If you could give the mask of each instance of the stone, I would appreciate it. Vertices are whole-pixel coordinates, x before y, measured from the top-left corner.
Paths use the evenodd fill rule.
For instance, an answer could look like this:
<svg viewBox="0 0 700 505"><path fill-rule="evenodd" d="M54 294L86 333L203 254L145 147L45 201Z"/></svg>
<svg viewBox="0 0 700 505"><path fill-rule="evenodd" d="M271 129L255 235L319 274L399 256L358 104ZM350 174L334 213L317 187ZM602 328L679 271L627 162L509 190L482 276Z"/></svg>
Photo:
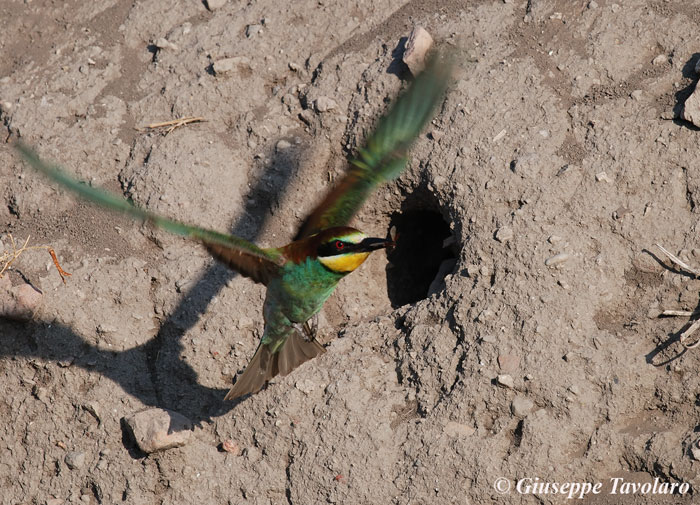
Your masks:
<svg viewBox="0 0 700 505"><path fill-rule="evenodd" d="M148 408L123 419L140 449L146 453L150 453L184 446L190 439L193 427L192 422L181 414L167 409Z"/></svg>
<svg viewBox="0 0 700 505"><path fill-rule="evenodd" d="M8 276L4 275L0 280L0 318L4 318L22 321L26 321L31 320L41 304L43 297L42 293L29 284L25 283L13 287Z"/></svg>
<svg viewBox="0 0 700 505"><path fill-rule="evenodd" d="M508 226L504 226L496 230L495 236L496 240L502 243L504 243L512 239L514 235L512 228Z"/></svg>
<svg viewBox="0 0 700 505"><path fill-rule="evenodd" d="M654 65L660 65L668 62L668 58L667 55L663 54L659 54L659 55L655 57L652 61L653 66Z"/></svg>
<svg viewBox="0 0 700 505"><path fill-rule="evenodd" d="M262 31L262 25L260 24L251 24L246 27L246 37L250 38L254 36Z"/></svg>
<svg viewBox="0 0 700 505"><path fill-rule="evenodd" d="M684 104L683 110L681 114L682 119L690 122L696 126L700 127L700 91L696 85L696 88L690 96L686 100Z"/></svg>
<svg viewBox="0 0 700 505"><path fill-rule="evenodd" d="M409 35L406 43L404 53L402 59L414 76L420 73L425 67L425 62L427 54L433 44L433 39L429 33L422 26L415 26Z"/></svg>
<svg viewBox="0 0 700 505"><path fill-rule="evenodd" d="M527 416L532 410L535 404L530 400L524 397L520 396L516 396L511 403L511 411L516 417L523 418Z"/></svg>
<svg viewBox="0 0 700 505"><path fill-rule="evenodd" d="M334 109L337 107L337 103L333 99L326 97L320 97L314 101L314 106L316 111L320 113L326 112Z"/></svg>
<svg viewBox="0 0 700 505"><path fill-rule="evenodd" d="M206 4L208 9L211 11L213 11L222 7L226 4L227 0L206 0Z"/></svg>
<svg viewBox="0 0 700 505"><path fill-rule="evenodd" d="M238 65L249 65L250 61L247 57L241 56L236 57L220 59L213 63L213 69L216 74L221 74L225 73L230 72L238 67Z"/></svg>
<svg viewBox="0 0 700 505"><path fill-rule="evenodd" d="M509 388L514 388L514 382L513 377L507 374L497 375L497 382L499 386Z"/></svg>
<svg viewBox="0 0 700 505"><path fill-rule="evenodd" d="M154 45L159 49L167 49L175 51L179 50L179 48L176 44L172 43L165 38L166 37L162 37L154 41Z"/></svg>
<svg viewBox="0 0 700 505"><path fill-rule="evenodd" d="M444 433L452 437L469 437L475 433L475 429L468 425L451 421L449 421L444 428Z"/></svg>
<svg viewBox="0 0 700 505"><path fill-rule="evenodd" d="M67 466L72 470L79 469L83 467L85 463L85 454L81 452L71 451L66 454L64 460Z"/></svg>
<svg viewBox="0 0 700 505"><path fill-rule="evenodd" d="M518 356L511 354L500 354L497 359L498 359L498 363L501 370L502 371L507 374L514 373L518 369L520 360Z"/></svg>
<svg viewBox="0 0 700 505"><path fill-rule="evenodd" d="M560 253L550 257L545 260L545 266L556 266L564 263L570 259L570 254L565 252Z"/></svg>
<svg viewBox="0 0 700 505"><path fill-rule="evenodd" d="M276 150L277 152L285 150L291 147L292 145L289 141L282 139L277 142L276 146Z"/></svg>

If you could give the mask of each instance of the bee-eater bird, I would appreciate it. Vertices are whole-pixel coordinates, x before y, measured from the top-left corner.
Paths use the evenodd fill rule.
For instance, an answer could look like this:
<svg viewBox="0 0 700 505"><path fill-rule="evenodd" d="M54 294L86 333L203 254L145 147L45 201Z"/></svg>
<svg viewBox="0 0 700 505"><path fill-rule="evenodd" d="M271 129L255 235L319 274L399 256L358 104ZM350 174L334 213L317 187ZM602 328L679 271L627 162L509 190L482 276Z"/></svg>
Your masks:
<svg viewBox="0 0 700 505"><path fill-rule="evenodd" d="M18 142L17 148L31 165L65 187L98 204L199 242L216 258L241 274L267 286L263 312L265 325L263 335L254 356L225 398L230 400L259 391L269 380L279 374L286 375L303 363L324 352L324 348L315 340L307 322L321 310L341 279L361 265L372 251L389 246L392 242L386 239L369 237L348 224L365 200L377 186L396 177L407 164L409 147L432 116L447 87L450 65L437 56L431 59L424 72L415 78L406 91L380 121L356 159L350 161L350 167L346 175L305 220L294 242L280 248L261 248L239 237L181 223L149 212L121 197L87 185L73 178L57 167L44 163L33 150Z"/></svg>

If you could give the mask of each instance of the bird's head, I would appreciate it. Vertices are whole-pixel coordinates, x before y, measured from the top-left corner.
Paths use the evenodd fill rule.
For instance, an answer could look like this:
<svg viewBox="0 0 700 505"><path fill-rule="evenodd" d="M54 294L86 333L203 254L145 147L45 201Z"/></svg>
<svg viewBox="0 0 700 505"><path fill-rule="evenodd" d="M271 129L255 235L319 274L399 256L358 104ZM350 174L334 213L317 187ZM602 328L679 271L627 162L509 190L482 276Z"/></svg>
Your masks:
<svg viewBox="0 0 700 505"><path fill-rule="evenodd" d="M318 244L316 248L316 255L321 264L331 271L345 274L353 271L364 262L372 251L387 247L392 244L391 240L370 237L356 229L348 227L326 229L318 234Z"/></svg>

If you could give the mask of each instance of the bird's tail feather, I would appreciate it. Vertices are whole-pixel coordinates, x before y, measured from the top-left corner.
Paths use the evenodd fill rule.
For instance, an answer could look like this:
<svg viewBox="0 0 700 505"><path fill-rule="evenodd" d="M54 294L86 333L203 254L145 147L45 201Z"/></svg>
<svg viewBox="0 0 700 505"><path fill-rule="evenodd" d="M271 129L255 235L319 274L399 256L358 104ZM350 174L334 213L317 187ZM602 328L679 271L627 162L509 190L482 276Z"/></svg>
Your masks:
<svg viewBox="0 0 700 505"><path fill-rule="evenodd" d="M305 362L325 352L324 347L314 340L308 341L295 330L287 339L281 348L276 352L272 352L270 346L261 343L252 359L244 372L237 380L226 396L224 400L233 400L248 394L255 393L261 389L267 381L278 375L286 376L293 370Z"/></svg>

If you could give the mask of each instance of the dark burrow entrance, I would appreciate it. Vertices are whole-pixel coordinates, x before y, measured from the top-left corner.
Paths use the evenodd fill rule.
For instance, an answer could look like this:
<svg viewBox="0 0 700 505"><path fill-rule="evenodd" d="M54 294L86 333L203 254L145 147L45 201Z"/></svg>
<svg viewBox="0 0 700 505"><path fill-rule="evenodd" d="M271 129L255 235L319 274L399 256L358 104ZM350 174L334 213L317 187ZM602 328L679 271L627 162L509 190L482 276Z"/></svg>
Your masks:
<svg viewBox="0 0 700 505"><path fill-rule="evenodd" d="M427 297L431 286L435 282L439 284L445 276L453 270L456 259L455 247L451 239L452 235L448 224L439 212L423 209L415 209L394 214L390 222L390 229L395 228L397 247L388 255L387 276L388 294L392 307L396 308L406 304L414 303ZM454 260L451 268L449 264L442 264L448 260Z"/></svg>

